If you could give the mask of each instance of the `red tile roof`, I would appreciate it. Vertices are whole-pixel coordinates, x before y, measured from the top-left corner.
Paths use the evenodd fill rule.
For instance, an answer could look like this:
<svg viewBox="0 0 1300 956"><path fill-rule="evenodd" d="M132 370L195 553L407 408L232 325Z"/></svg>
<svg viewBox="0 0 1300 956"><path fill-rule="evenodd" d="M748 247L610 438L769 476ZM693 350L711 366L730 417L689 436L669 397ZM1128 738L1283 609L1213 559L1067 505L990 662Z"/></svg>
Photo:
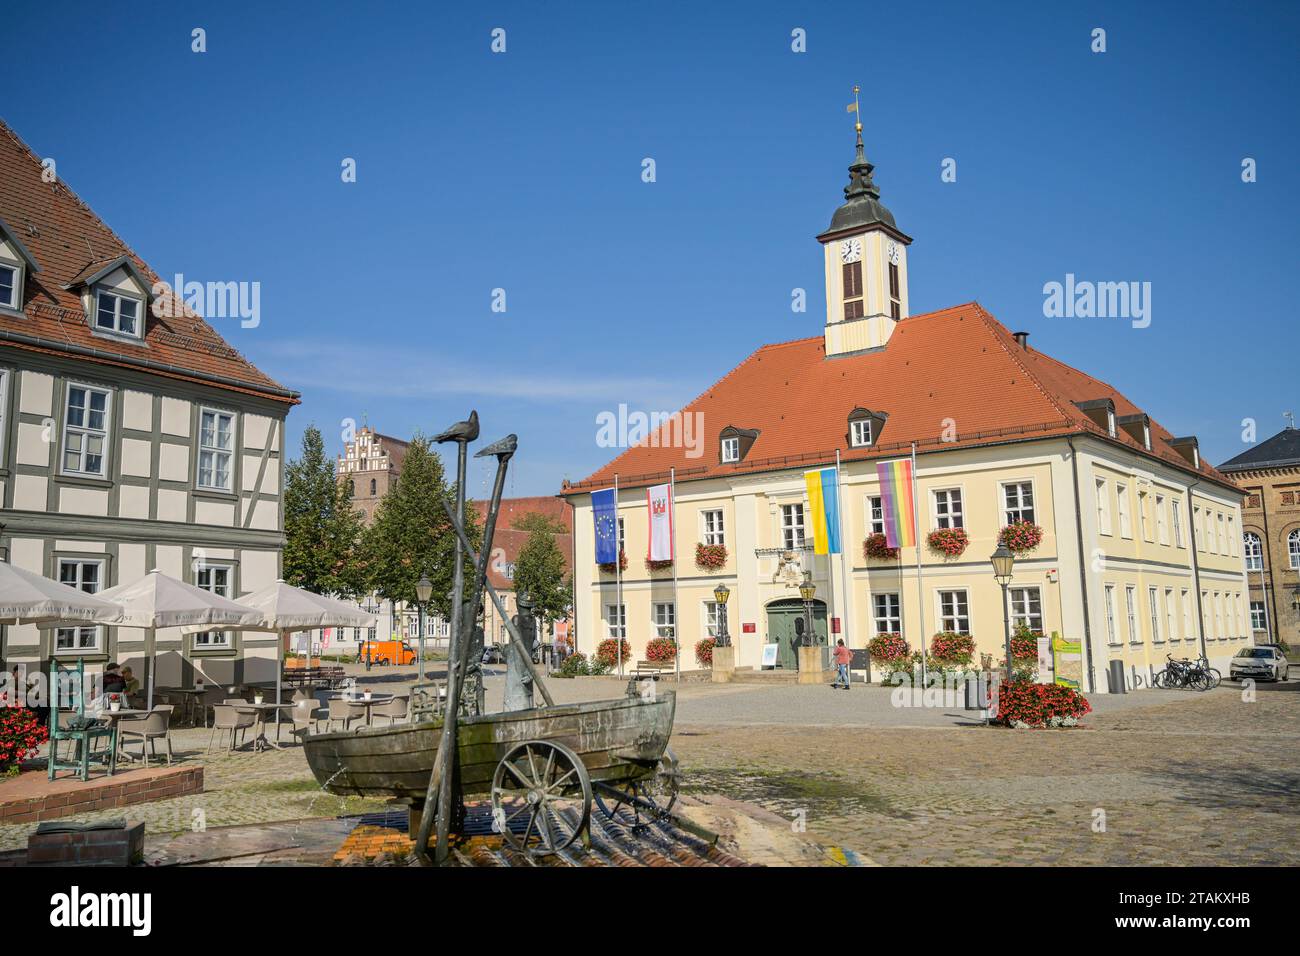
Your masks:
<svg viewBox="0 0 1300 956"><path fill-rule="evenodd" d="M1232 488L1228 479L1202 460L1198 472L1168 443L1173 435L1152 420L1150 452L1120 428L1113 439L1074 403L1111 398L1117 416L1140 413L1140 409L1111 386L1031 348L1021 348L1012 334L977 303L969 303L899 321L885 349L826 358L823 336L763 346L682 410L703 415L702 456L691 458L680 441L670 446L671 422L579 483L566 485L561 494L581 493L612 485L616 473L623 487L642 486L666 480L671 467L680 481L833 463L837 448L845 461L897 457L908 454L914 440L920 453L1086 433ZM875 443L867 449L849 447L847 417L857 406L889 415ZM719 463L719 433L728 426L759 431L741 463ZM957 440L941 440L949 419Z"/></svg>
<svg viewBox="0 0 1300 956"><path fill-rule="evenodd" d="M298 395L275 382L227 344L209 324L182 304L173 318L168 295L161 296L164 316L148 313L144 347L120 343L92 334L76 284L121 256L127 256L151 285L160 279L64 182L43 182L41 161L8 125L0 119L0 217L39 263L40 273L27 272L23 307L27 318L0 315L0 344L11 348L66 355L65 346L93 350L93 354L77 353L80 360L109 365L143 368L150 373L268 397L297 405Z"/></svg>
<svg viewBox="0 0 1300 956"><path fill-rule="evenodd" d="M572 545L573 507L566 501L553 495L502 499L493 546L502 550L505 562L513 566L530 533L515 528L516 522L526 514L543 514L564 524L569 533L554 535L555 544L564 558L566 574L571 571L573 544ZM513 581L500 573L495 560L489 560L488 578L497 590L513 590ZM470 504L476 509L480 523L486 519L488 501L474 500Z"/></svg>

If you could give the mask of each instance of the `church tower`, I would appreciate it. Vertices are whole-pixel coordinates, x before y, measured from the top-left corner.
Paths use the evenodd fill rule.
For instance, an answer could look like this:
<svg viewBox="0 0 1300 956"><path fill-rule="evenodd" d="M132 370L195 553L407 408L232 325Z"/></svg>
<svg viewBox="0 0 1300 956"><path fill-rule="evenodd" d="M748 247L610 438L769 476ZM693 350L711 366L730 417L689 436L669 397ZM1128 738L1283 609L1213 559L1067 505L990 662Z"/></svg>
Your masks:
<svg viewBox="0 0 1300 956"><path fill-rule="evenodd" d="M849 183L844 190L846 202L835 211L829 228L817 237L824 247L827 314L825 329L826 357L885 347L897 322L908 317L907 247L913 240L897 228L892 213L879 202L880 190L872 180L874 166L865 159L861 123L858 119L855 160L849 169Z"/></svg>

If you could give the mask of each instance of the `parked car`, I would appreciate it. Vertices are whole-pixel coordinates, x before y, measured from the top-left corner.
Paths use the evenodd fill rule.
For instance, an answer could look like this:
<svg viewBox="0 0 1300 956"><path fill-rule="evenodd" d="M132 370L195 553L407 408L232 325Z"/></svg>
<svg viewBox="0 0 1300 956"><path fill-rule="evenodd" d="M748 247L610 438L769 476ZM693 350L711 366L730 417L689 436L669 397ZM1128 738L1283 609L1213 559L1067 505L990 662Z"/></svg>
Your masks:
<svg viewBox="0 0 1300 956"><path fill-rule="evenodd" d="M1288 679L1289 663L1284 653L1275 645L1263 645L1243 648L1230 660L1230 679L1238 680L1244 677L1265 678L1277 681L1284 681Z"/></svg>

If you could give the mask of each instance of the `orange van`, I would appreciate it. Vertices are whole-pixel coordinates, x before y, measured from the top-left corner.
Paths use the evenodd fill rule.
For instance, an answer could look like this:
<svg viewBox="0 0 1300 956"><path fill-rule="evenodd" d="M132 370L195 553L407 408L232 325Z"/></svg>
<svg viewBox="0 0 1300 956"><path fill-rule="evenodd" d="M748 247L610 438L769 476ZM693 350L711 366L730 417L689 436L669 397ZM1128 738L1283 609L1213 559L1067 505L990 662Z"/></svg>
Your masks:
<svg viewBox="0 0 1300 956"><path fill-rule="evenodd" d="M358 659L362 662L366 661L368 657L372 665L391 665L406 666L416 663L416 651L405 641L397 640L377 641L363 641L359 647Z"/></svg>

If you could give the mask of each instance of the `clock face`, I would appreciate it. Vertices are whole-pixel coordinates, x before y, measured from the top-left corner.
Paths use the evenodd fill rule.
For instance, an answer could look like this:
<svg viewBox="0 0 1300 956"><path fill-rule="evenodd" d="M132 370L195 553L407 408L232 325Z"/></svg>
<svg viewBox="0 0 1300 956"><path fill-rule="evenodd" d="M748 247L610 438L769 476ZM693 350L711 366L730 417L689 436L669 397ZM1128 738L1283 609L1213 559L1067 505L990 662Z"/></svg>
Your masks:
<svg viewBox="0 0 1300 956"><path fill-rule="evenodd" d="M846 264L860 260L862 252L862 244L860 238L853 238L841 242L840 249L842 262Z"/></svg>
<svg viewBox="0 0 1300 956"><path fill-rule="evenodd" d="M900 251L897 243L891 240L886 247L886 252L888 261L894 264L898 264L900 257Z"/></svg>

